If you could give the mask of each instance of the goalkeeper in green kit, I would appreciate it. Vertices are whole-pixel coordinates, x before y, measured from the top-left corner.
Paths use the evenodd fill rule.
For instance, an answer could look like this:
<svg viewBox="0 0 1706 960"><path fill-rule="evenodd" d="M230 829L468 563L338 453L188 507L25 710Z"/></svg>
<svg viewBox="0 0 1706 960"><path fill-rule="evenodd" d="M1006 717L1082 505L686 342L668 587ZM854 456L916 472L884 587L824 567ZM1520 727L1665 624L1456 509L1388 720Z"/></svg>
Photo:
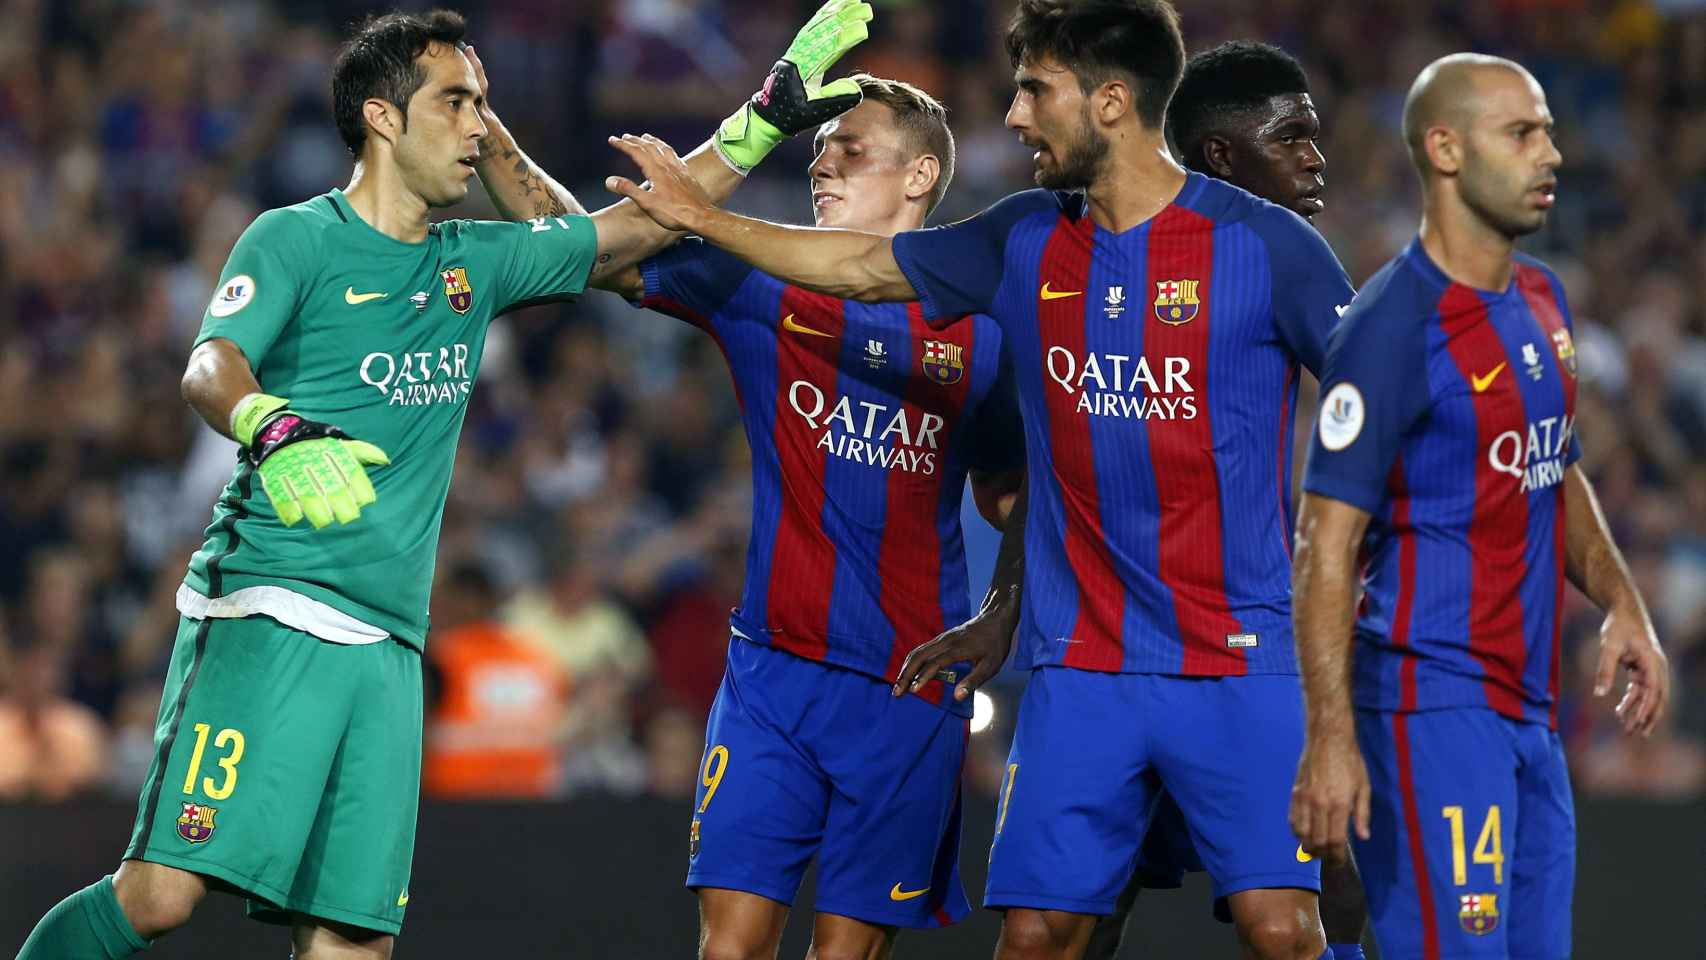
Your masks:
<svg viewBox="0 0 1706 960"><path fill-rule="evenodd" d="M522 153L484 100L484 77L457 13L370 18L340 50L331 79L336 123L356 162L349 187L260 215L237 242L210 302L183 380L183 396L208 423L241 444L240 458L176 598L181 617L133 835L117 872L63 900L40 921L18 955L21 960L127 958L183 923L210 888L243 895L253 917L290 925L295 957L389 957L408 902L422 752L422 652L435 554L459 434L492 317L523 306L571 297L676 240L625 201L590 215ZM851 81L821 85L822 73L864 36L871 9L861 0L829 0L799 34L763 86L688 162L699 182L721 200L780 139L826 121L860 102ZM507 222L428 221L429 211L462 201L476 172Z"/></svg>

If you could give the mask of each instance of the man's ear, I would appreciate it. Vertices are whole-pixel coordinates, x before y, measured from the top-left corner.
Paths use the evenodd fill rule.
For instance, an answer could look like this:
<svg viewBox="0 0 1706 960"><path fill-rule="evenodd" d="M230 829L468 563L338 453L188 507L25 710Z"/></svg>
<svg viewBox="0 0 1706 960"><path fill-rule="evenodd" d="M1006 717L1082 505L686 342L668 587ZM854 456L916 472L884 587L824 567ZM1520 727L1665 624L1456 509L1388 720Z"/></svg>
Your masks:
<svg viewBox="0 0 1706 960"><path fill-rule="evenodd" d="M1222 179L1229 179L1232 173L1232 163L1231 156L1232 148L1230 140L1220 135L1210 134L1203 139L1200 147L1201 159L1216 176Z"/></svg>
<svg viewBox="0 0 1706 960"><path fill-rule="evenodd" d="M1443 125L1435 125L1426 130L1423 137L1423 146L1429 161L1438 173L1447 176L1454 176L1459 172L1463 161L1463 145L1459 134L1451 128Z"/></svg>
<svg viewBox="0 0 1706 960"><path fill-rule="evenodd" d="M400 134L406 130L406 121L401 112L395 105L381 98L369 98L362 104L362 112L370 136L376 136L394 145Z"/></svg>
<svg viewBox="0 0 1706 960"><path fill-rule="evenodd" d="M1128 113L1135 109L1135 92L1123 80L1115 79L1105 83L1092 94L1092 110L1101 123L1110 126L1116 123Z"/></svg>
<svg viewBox="0 0 1706 960"><path fill-rule="evenodd" d="M906 198L912 200L927 197L935 187L940 177L941 167L939 159L931 154L925 154L916 160L906 183Z"/></svg>

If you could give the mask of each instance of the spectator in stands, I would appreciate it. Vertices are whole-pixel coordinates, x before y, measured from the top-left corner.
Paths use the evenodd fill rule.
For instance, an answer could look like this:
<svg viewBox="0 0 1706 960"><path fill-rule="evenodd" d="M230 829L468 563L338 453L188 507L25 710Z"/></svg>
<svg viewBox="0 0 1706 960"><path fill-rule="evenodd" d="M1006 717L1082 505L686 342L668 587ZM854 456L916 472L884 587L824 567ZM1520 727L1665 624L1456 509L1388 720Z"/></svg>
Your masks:
<svg viewBox="0 0 1706 960"><path fill-rule="evenodd" d="M7 653L4 634L0 632L0 800L58 801L99 786L106 772L106 732L99 716L92 710L66 697L68 650L50 640L25 641Z"/></svg>
<svg viewBox="0 0 1706 960"><path fill-rule="evenodd" d="M557 659L497 619L498 592L488 573L474 564L454 565L433 593L432 630L426 647L439 685L426 725L422 785L426 795L448 798L544 798L558 794L562 783L565 704L568 682Z"/></svg>

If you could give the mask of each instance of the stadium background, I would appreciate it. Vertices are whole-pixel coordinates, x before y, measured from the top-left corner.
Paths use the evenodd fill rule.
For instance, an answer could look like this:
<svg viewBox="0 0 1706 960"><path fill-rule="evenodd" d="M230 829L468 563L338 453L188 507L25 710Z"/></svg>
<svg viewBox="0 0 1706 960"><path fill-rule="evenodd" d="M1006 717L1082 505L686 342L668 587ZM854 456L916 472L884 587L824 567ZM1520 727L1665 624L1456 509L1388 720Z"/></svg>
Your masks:
<svg viewBox="0 0 1706 960"><path fill-rule="evenodd" d="M328 118L328 65L341 25L369 5L322 0L203 2L0 0L0 668L0 953L13 948L47 905L113 866L134 809L173 629L172 593L231 466L232 446L201 425L177 396L186 350L228 249L255 213L346 183L349 161ZM443 536L432 651L443 699L428 732L429 778L405 956L452 956L478 949L591 957L687 956L693 937L693 901L679 886L704 716L717 682L746 536L746 452L727 375L710 341L679 323L592 293L577 304L512 314L495 326L464 434ZM1364 0L1181 0L1190 49L1241 36L1278 42L1305 61L1326 126L1327 210L1317 221L1359 284L1413 231L1419 197L1395 130L1404 89L1421 65L1441 53L1471 48L1521 59L1548 89L1565 163L1552 223L1525 244L1562 274L1577 315L1585 462L1652 608L1676 670L1677 697L1665 729L1646 742L1617 737L1608 707L1586 697L1598 615L1574 594L1567 609L1564 721L1582 820L1578 956L1701 955L1706 813L1706 4L1698 0ZM625 169L603 140L609 132L654 132L686 151L749 92L812 3L747 0L495 0L460 4L490 76L492 104L531 154L593 209L609 202L600 178ZM947 102L959 143L959 172L937 220L957 218L1029 182L1029 155L1001 125L1011 74L998 42L1009 0L880 1L871 39L841 65L917 82ZM1201 885L1148 898L1126 956L1231 956L1230 932L1208 921ZM965 859L969 882L980 881L992 798L1021 679L1008 674L992 686L996 721L973 740ZM153 956L227 956L285 949L280 933L242 920L234 902L217 898ZM789 144L737 196L740 210L804 222L806 143ZM955 932L902 938L902 956L988 956L995 920L983 912ZM533 756L523 774L504 781L467 773L495 728ZM994 533L968 520L980 593ZM461 638L509 649L501 665L457 655ZM454 215L491 216L479 187ZM783 956L803 952L799 914Z"/></svg>

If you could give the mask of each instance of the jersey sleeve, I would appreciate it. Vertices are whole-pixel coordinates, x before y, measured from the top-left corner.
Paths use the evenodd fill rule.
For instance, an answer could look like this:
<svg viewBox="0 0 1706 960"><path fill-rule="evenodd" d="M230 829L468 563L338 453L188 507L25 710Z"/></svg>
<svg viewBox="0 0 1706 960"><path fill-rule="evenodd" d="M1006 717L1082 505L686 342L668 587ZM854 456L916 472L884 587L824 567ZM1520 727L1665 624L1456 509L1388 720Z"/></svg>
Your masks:
<svg viewBox="0 0 1706 960"><path fill-rule="evenodd" d="M1425 360L1424 324L1421 318L1382 308L1377 298L1354 303L1330 338L1322 379L1321 400L1303 484L1306 491L1341 501L1373 515L1381 508L1391 467L1398 456L1403 435L1424 417L1431 404Z"/></svg>
<svg viewBox="0 0 1706 960"><path fill-rule="evenodd" d="M1059 207L1053 195L1045 190L1033 190L1009 196L976 215L953 224L899 233L893 240L893 252L898 265L920 297L926 319L934 326L946 326L963 315L990 312L1003 275L1007 237L1018 222L1030 214Z"/></svg>
<svg viewBox="0 0 1706 960"><path fill-rule="evenodd" d="M478 242L499 244L505 251L501 273L502 286L498 293L495 315L541 303L565 300L583 292L597 255L597 230L589 217L575 215L536 218L520 222L474 221L465 225Z"/></svg>
<svg viewBox="0 0 1706 960"><path fill-rule="evenodd" d="M737 258L694 237L689 237L639 264L644 286L642 297L634 305L670 315L706 329L711 328L711 318L727 304L754 269Z"/></svg>
<svg viewBox="0 0 1706 960"><path fill-rule="evenodd" d="M1561 280L1551 268L1537 261L1533 261L1547 281L1558 308L1563 327L1569 339L1572 356L1575 349L1573 316L1569 307L1564 286ZM1572 419L1571 433L1564 459L1564 466L1568 467L1581 460L1582 452L1579 436Z"/></svg>
<svg viewBox="0 0 1706 960"><path fill-rule="evenodd" d="M1251 222L1264 241L1268 254L1275 325L1280 337L1300 363L1318 377L1322 376L1329 336L1356 294L1345 271L1323 236L1293 211L1266 204Z"/></svg>
<svg viewBox="0 0 1706 960"><path fill-rule="evenodd" d="M311 229L289 210L280 209L265 212L244 231L230 254L205 314L194 344L217 338L229 339L241 349L252 370L258 372L267 353L300 308L312 279L308 273L316 262Z"/></svg>
<svg viewBox="0 0 1706 960"><path fill-rule="evenodd" d="M993 473L1022 468L1026 462L1023 423L1018 402L1017 385L1007 351L1003 350L995 382L974 412L968 435L967 464L971 469Z"/></svg>

